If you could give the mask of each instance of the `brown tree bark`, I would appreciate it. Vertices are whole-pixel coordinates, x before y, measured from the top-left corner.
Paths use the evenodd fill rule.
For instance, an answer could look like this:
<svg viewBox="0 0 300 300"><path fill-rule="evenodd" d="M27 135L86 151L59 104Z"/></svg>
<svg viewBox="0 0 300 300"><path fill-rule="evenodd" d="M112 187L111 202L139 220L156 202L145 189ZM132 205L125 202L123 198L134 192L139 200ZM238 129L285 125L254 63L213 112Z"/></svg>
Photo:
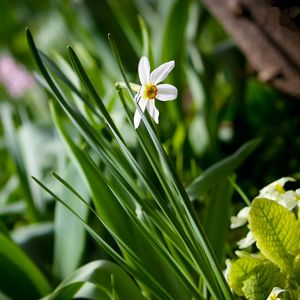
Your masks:
<svg viewBox="0 0 300 300"><path fill-rule="evenodd" d="M202 0L207 7L217 18L232 37L251 65L256 70L258 79L268 82L284 94L300 100L300 28L299 24L300 14L300 6L299 1L255 0Z"/></svg>

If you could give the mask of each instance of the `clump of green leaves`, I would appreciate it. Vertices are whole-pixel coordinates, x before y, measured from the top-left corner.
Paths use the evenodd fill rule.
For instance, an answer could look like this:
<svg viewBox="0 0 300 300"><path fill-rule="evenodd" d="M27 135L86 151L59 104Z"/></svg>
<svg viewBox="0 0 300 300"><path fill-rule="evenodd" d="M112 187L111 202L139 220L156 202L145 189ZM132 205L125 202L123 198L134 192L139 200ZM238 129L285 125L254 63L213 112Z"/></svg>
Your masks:
<svg viewBox="0 0 300 300"><path fill-rule="evenodd" d="M298 211L298 206L299 190L295 191L285 191L283 187L284 183L291 180L281 179L270 185L261 191L260 195L252 201L248 215L243 216L248 222L248 227L258 250L256 253L243 252L238 259L232 262L228 278L230 286L237 295L246 297L251 300L266 299L271 297L270 294L274 287L278 287L284 290L280 295L280 299L296 299L300 291L299 285L300 281L299 263L300 251L300 222L297 215ZM267 196L262 198L261 194Z"/></svg>

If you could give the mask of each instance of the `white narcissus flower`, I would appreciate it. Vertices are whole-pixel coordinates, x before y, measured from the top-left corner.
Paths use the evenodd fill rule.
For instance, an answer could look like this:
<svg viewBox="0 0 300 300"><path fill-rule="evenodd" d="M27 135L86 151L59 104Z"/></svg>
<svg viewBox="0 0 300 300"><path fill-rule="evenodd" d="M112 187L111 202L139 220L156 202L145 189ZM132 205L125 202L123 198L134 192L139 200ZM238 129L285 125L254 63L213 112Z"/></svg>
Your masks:
<svg viewBox="0 0 300 300"><path fill-rule="evenodd" d="M176 98L178 94L177 88L172 85L168 84L158 84L165 79L175 66L175 61L170 61L163 64L158 67L150 73L150 65L149 61L147 57L143 56L139 62L138 68L139 78L141 83L141 87L135 97L135 100L138 104L143 112L144 112L146 108L150 115L154 120L157 124L159 121L159 112L155 106L155 100L166 101L177 99ZM141 120L141 115L137 109L134 116L134 125L137 129Z"/></svg>
<svg viewBox="0 0 300 300"><path fill-rule="evenodd" d="M267 299L268 300L278 300L282 299L278 297L279 294L286 291L287 290L284 290L278 287L274 287Z"/></svg>

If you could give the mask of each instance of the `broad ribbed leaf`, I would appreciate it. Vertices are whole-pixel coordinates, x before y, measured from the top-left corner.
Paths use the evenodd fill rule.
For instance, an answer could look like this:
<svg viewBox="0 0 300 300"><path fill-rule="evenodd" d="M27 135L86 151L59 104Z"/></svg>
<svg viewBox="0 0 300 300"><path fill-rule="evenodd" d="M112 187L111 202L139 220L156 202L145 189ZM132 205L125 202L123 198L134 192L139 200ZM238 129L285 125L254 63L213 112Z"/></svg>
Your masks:
<svg viewBox="0 0 300 300"><path fill-rule="evenodd" d="M294 268L295 272L294 275L296 279L297 282L300 282L300 254L299 254L295 257L294 262Z"/></svg>
<svg viewBox="0 0 300 300"><path fill-rule="evenodd" d="M243 283L243 289L244 294L248 300L255 300L266 299L274 287L285 287L286 276L281 272L280 272L279 268L272 263L264 263L257 267L251 273Z"/></svg>
<svg viewBox="0 0 300 300"><path fill-rule="evenodd" d="M292 272L294 256L299 253L300 245L300 231L294 213L274 201L262 198L257 198L252 203L249 218L249 222L250 228L256 240L257 245L263 255L275 264L280 267L280 269L288 273Z"/></svg>
<svg viewBox="0 0 300 300"><path fill-rule="evenodd" d="M237 295L243 296L244 294L243 290L242 289L243 287L243 283L253 271L257 266L261 266L263 264L262 260L257 258L251 257L243 257L232 263L232 264L229 275L229 282L230 286Z"/></svg>

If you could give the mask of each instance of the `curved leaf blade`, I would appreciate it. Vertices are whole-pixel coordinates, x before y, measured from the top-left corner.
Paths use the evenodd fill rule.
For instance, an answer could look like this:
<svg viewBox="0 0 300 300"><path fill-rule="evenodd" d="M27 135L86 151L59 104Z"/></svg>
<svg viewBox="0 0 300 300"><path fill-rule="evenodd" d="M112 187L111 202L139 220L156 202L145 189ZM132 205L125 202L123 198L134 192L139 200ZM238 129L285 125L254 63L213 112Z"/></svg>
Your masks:
<svg viewBox="0 0 300 300"><path fill-rule="evenodd" d="M48 293L51 289L50 285L46 278L36 266L24 253L20 248L0 232L0 263L2 271L0 273L0 289L6 294L16 299L24 299L24 294L29 299L36 299Z"/></svg>
<svg viewBox="0 0 300 300"><path fill-rule="evenodd" d="M43 299L46 300L71 300L76 293L83 287L85 283L91 283L102 290L109 296L108 299L141 300L146 300L135 283L123 269L117 265L111 262L103 260L97 260L89 263L74 272L56 288L54 292ZM111 295L118 296L112 299Z"/></svg>
<svg viewBox="0 0 300 300"><path fill-rule="evenodd" d="M55 234L54 247L53 270L54 276L60 279L64 279L69 274L78 268L85 248L86 236L86 232L83 226L76 216L62 205L56 201L54 226ZM66 200L69 205L82 216L85 221L88 215L88 208L80 202L74 195L65 188L64 187L60 193L62 198ZM66 176L68 181L77 188L78 191L86 197L88 193L81 178L76 169L73 165L69 165Z"/></svg>
<svg viewBox="0 0 300 300"><path fill-rule="evenodd" d="M218 180L222 178L227 178L236 168L240 166L243 161L253 152L260 143L260 139L255 139L246 143L242 146L233 154L218 162L209 168L202 174L193 181L187 188L188 195L192 198L196 198L204 194L208 191L213 188Z"/></svg>

